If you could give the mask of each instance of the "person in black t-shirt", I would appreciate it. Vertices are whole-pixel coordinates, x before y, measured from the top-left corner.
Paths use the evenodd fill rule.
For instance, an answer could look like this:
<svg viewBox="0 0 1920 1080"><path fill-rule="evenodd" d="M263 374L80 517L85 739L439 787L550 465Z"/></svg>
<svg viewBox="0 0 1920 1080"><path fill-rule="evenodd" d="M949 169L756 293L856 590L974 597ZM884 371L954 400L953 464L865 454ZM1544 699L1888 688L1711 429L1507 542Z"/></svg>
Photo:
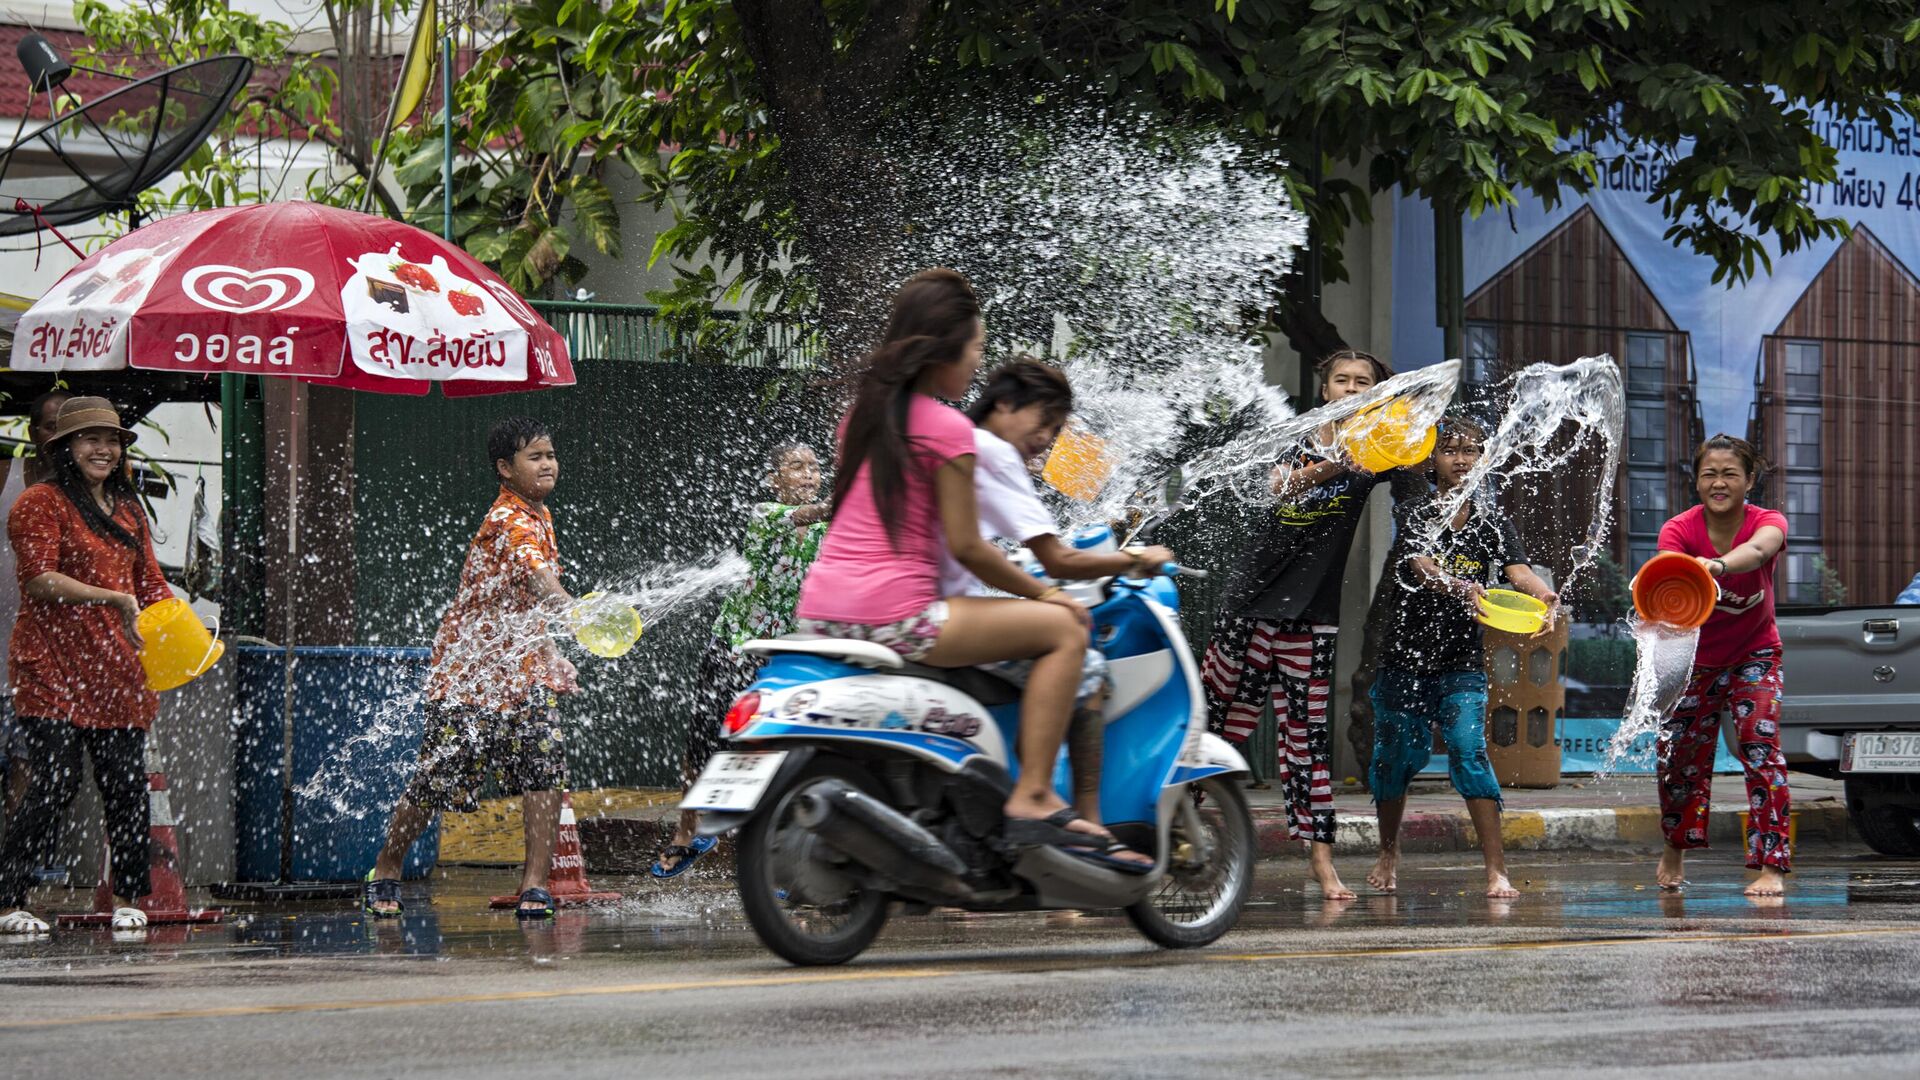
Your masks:
<svg viewBox="0 0 1920 1080"><path fill-rule="evenodd" d="M1252 735L1270 699L1280 737L1279 771L1292 838L1310 842L1310 869L1327 899L1348 900L1356 895L1342 884L1332 862L1335 833L1328 715L1344 565L1371 490L1383 477L1300 450L1288 454L1273 470L1272 489L1277 498L1269 528L1257 536L1225 587L1203 667L1211 730L1240 745ZM1366 353L1345 350L1331 354L1317 366L1323 400L1330 402L1360 394L1394 374L1386 364ZM1331 422L1320 429L1318 443L1331 445L1336 435Z"/></svg>
<svg viewBox="0 0 1920 1080"><path fill-rule="evenodd" d="M1443 422L1432 460L1439 492L1396 506L1398 534L1388 560L1390 578L1379 587L1390 590L1378 676L1370 694L1376 719L1370 779L1379 825L1380 855L1367 880L1374 888L1391 893L1397 886L1398 834L1410 781L1432 758L1432 729L1439 728L1447 743L1450 781L1465 801L1482 847L1489 897L1508 898L1519 895L1506 876L1499 821L1501 794L1488 757L1484 730L1487 702L1482 630L1474 615L1485 589L1504 580L1552 607L1559 597L1531 570L1513 522L1492 506L1470 499L1435 533L1442 498L1457 489L1483 453L1483 431L1469 420L1450 418Z"/></svg>

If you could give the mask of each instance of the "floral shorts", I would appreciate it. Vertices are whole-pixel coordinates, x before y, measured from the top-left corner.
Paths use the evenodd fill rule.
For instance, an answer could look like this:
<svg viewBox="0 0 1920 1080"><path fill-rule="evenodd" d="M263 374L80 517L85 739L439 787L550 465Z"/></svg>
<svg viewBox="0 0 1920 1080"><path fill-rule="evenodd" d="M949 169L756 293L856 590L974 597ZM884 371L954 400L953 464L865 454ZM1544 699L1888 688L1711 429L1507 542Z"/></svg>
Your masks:
<svg viewBox="0 0 1920 1080"><path fill-rule="evenodd" d="M795 626L799 632L837 638L845 638L883 645L910 662L922 662L935 645L949 615L949 603L943 599L936 601L920 612L892 623L870 624L800 618Z"/></svg>
<svg viewBox="0 0 1920 1080"><path fill-rule="evenodd" d="M479 791L491 781L498 785L503 796L559 790L568 786L563 732L556 703L551 693L536 691L536 699L520 709L501 711L426 701L426 728L415 771L404 796L415 806L434 811L473 812L479 808Z"/></svg>

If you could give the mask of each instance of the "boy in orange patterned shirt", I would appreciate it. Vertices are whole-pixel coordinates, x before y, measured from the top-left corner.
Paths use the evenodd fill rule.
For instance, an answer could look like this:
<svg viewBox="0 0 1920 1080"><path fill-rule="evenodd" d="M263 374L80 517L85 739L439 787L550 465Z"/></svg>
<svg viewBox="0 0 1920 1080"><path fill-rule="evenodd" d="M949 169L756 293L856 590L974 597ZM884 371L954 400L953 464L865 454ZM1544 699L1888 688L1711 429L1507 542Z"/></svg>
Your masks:
<svg viewBox="0 0 1920 1080"><path fill-rule="evenodd" d="M513 417L497 423L488 435L488 452L502 487L469 548L458 592L436 635L425 696L426 728L415 773L397 807L385 845L366 881L362 907L377 918L401 914L400 879L406 852L438 812L477 810L479 789L490 777L499 781L505 793L523 795L526 853L517 914L523 918L551 918L555 906L546 886L557 833L561 791L567 783L563 733L557 710L557 695L577 690L575 667L558 652L547 632L547 622L573 602L559 581L560 565L551 514L544 503L557 482L558 462L549 432L538 421Z"/></svg>

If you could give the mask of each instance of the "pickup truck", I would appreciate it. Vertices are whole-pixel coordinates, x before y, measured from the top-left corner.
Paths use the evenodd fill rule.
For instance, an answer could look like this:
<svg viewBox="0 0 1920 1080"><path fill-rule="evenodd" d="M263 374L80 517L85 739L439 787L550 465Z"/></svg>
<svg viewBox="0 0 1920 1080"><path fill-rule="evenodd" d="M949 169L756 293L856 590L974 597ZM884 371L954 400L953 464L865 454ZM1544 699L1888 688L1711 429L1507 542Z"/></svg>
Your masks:
<svg viewBox="0 0 1920 1080"><path fill-rule="evenodd" d="M1786 686L1780 729L1783 750L1794 769L1843 778L1850 818L1867 845L1885 855L1920 856L1920 605L1825 608L1780 607L1776 614L1783 643Z"/></svg>

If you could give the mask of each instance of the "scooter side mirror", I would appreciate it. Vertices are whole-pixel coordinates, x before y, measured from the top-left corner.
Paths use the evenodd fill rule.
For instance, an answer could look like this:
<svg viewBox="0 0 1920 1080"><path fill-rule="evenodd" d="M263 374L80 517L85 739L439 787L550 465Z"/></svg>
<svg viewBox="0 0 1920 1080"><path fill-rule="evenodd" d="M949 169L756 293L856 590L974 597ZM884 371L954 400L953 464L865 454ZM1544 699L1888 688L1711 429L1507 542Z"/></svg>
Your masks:
<svg viewBox="0 0 1920 1080"><path fill-rule="evenodd" d="M1162 495L1163 504L1169 512L1175 512L1185 508L1184 495L1188 485L1188 475L1184 466L1175 466L1169 473L1164 481Z"/></svg>

